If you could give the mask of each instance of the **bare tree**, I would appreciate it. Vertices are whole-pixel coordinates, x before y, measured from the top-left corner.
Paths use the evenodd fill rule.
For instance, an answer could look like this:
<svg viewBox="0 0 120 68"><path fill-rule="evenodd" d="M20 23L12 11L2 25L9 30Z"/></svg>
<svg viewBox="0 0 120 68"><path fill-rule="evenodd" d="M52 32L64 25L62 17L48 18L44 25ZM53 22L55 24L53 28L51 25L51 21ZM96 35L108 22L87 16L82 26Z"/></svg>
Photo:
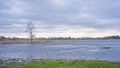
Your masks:
<svg viewBox="0 0 120 68"><path fill-rule="evenodd" d="M33 43L33 40L35 36L33 33L34 32L34 28L35 28L33 23L32 22L28 22L27 25L26 29L27 28L26 32L28 32L29 38L31 43Z"/></svg>

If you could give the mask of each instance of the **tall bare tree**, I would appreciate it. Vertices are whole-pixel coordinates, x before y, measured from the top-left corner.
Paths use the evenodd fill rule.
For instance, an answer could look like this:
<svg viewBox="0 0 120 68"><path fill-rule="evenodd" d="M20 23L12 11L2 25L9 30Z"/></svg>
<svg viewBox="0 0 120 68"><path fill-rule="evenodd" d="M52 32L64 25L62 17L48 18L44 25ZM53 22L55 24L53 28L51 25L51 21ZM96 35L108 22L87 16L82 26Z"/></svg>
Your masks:
<svg viewBox="0 0 120 68"><path fill-rule="evenodd" d="M26 29L27 28L26 32L28 32L29 38L31 43L33 43L33 40L35 36L33 33L34 31L34 27L35 29L33 22L28 22L27 25Z"/></svg>

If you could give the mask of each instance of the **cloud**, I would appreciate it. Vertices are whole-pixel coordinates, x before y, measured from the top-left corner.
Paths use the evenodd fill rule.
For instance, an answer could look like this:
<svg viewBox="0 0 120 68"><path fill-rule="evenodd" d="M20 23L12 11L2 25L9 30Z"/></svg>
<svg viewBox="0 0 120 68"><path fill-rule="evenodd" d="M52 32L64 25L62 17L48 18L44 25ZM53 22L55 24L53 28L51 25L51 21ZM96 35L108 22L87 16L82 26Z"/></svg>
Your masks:
<svg viewBox="0 0 120 68"><path fill-rule="evenodd" d="M49 0L51 4L51 5L56 6L58 7L56 8L65 8L69 6L71 2L71 0Z"/></svg>
<svg viewBox="0 0 120 68"><path fill-rule="evenodd" d="M37 30L36 31L38 34L38 36L44 36L48 37L53 36L70 36L74 37L87 36L95 36L93 37L100 36L104 36L117 34L120 35L119 31L120 29L119 24L120 26L120 13L119 15L120 7L120 1L118 0L113 1L113 0L73 0L34 0L36 1L30 0L4 0L4 1L2 0L0 4L0 21L1 19L0 26L0 31L4 33L11 32L17 33L18 32L24 32L26 25L27 22L32 21L35 25Z"/></svg>
<svg viewBox="0 0 120 68"><path fill-rule="evenodd" d="M38 28L35 28L36 37L100 37L118 34L120 34L119 30L109 29L102 29L90 28L90 27L88 28L77 25L78 26L74 25L57 25L55 24L51 26L52 25L47 25L41 22L42 21L38 21L33 23L38 25L36 27ZM12 25L4 27L4 28L0 30L1 33L6 35L7 33L9 37L9 33L11 37L15 36L18 37L22 37L17 35L19 32L21 36L22 34L24 38L25 37L27 33L25 33L26 28L26 24L21 23L17 24L19 23L13 23ZM4 29L7 28L9 29Z"/></svg>
<svg viewBox="0 0 120 68"><path fill-rule="evenodd" d="M21 15L26 14L26 12L27 8L25 4L27 4L23 1L19 0L8 0L10 1L3 2L6 7L7 8L4 8L1 12L5 14L6 13L10 15Z"/></svg>

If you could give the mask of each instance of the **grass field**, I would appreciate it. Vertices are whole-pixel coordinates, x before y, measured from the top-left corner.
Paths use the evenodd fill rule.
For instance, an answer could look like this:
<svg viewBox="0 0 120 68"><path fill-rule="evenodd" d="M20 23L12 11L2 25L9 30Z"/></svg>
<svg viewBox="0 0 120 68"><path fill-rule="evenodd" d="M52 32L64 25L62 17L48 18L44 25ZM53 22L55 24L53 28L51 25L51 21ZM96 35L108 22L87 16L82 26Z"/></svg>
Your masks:
<svg viewBox="0 0 120 68"><path fill-rule="evenodd" d="M76 60L72 61L64 60L32 60L34 61L26 62L19 63L13 62L9 63L5 65L1 65L0 68L120 68L120 62L111 62L103 61L99 61L95 60L97 61L93 60Z"/></svg>

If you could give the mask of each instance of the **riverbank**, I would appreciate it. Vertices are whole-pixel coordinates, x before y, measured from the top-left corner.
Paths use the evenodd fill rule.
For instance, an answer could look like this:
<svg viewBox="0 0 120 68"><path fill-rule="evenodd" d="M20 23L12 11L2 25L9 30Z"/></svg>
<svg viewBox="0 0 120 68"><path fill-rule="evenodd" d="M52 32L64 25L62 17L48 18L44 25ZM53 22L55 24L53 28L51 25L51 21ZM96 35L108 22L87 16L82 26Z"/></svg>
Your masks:
<svg viewBox="0 0 120 68"><path fill-rule="evenodd" d="M20 62L18 63L14 61L9 63L5 64L1 62L0 63L0 68L120 68L120 62L110 62L106 61L92 60L31 60L33 61L29 61L25 62L27 61Z"/></svg>
<svg viewBox="0 0 120 68"><path fill-rule="evenodd" d="M31 43L30 40L26 39L4 39L6 40L2 40L1 39L0 44L27 44ZM34 39L32 43L43 43L52 42L52 40L42 39Z"/></svg>

